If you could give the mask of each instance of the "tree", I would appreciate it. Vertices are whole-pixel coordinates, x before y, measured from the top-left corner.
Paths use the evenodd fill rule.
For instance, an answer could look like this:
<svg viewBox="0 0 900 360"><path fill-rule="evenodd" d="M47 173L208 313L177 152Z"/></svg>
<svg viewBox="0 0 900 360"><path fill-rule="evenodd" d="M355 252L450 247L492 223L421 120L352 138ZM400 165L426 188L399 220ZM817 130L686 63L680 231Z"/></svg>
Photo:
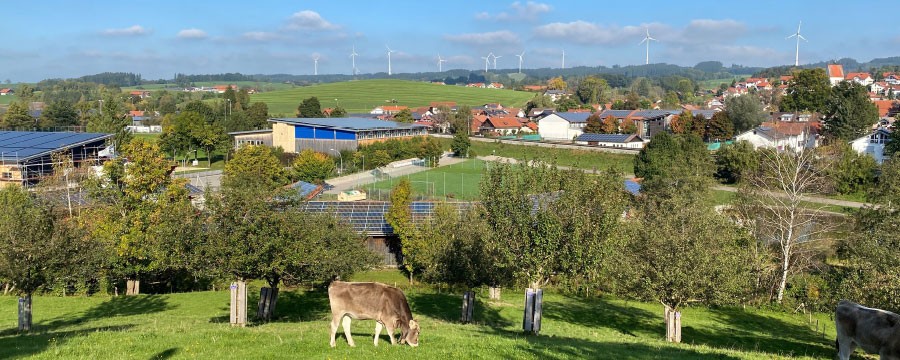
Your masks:
<svg viewBox="0 0 900 360"><path fill-rule="evenodd" d="M254 102L249 106L245 112L247 117L248 125L248 129L243 130L250 130L263 129L268 127L267 121L269 117L268 108L267 104L263 102Z"/></svg>
<svg viewBox="0 0 900 360"><path fill-rule="evenodd" d="M423 137L418 140L413 140L414 144L419 145L414 149L416 157L423 159L432 167L437 167L441 156L442 156L443 152L439 144L435 138L431 137Z"/></svg>
<svg viewBox="0 0 900 360"><path fill-rule="evenodd" d="M735 132L740 133L747 131L756 127L766 120L768 116L763 110L760 100L754 94L747 94L739 96L731 97L725 99L726 113L733 123Z"/></svg>
<svg viewBox="0 0 900 360"><path fill-rule="evenodd" d="M459 133L454 134L453 140L450 146L454 154L454 156L459 157L468 156L468 151L471 145L470 139L467 134L462 132L457 132Z"/></svg>
<svg viewBox="0 0 900 360"><path fill-rule="evenodd" d="M3 128L12 130L19 129L21 130L35 126L35 119L29 114L27 105L21 101L11 102L7 111L3 114L2 121L0 124Z"/></svg>
<svg viewBox="0 0 900 360"><path fill-rule="evenodd" d="M347 111L343 108L339 106L336 106L332 111L329 116L329 117L336 118L340 118L347 117Z"/></svg>
<svg viewBox="0 0 900 360"><path fill-rule="evenodd" d="M256 146L252 145L242 147L235 152L234 156L225 166L225 176L222 181L222 186L231 189L237 189L250 187L257 188L270 192L288 183L288 177L273 149L266 146Z"/></svg>
<svg viewBox="0 0 900 360"><path fill-rule="evenodd" d="M740 222L749 230L762 245L774 247L778 261L777 292L775 301L780 304L783 299L789 275L801 260L798 256L802 254L805 247L811 246L820 235L828 231L834 226L835 222L829 220L821 208L816 208L803 203L804 197L824 191L826 181L822 170L816 167L816 155L814 151L794 152L790 151L780 152L768 149L760 150L759 169L746 175L747 182L739 191L741 213L746 214Z"/></svg>
<svg viewBox="0 0 900 360"><path fill-rule="evenodd" d="M663 108L674 108L679 107L680 101L676 92L672 90L667 91L663 100Z"/></svg>
<svg viewBox="0 0 900 360"><path fill-rule="evenodd" d="M303 149L294 160L292 165L298 179L307 182L315 184L321 184L329 177L335 173L336 166L333 158L325 154L313 151L312 149Z"/></svg>
<svg viewBox="0 0 900 360"><path fill-rule="evenodd" d="M69 100L61 100L49 103L42 113L40 119L40 123L42 127L60 127L76 125L78 122L78 115L75 110L74 106Z"/></svg>
<svg viewBox="0 0 900 360"><path fill-rule="evenodd" d="M635 110L641 108L641 98L635 91L631 91L626 94L625 102L622 104L622 108L626 110Z"/></svg>
<svg viewBox="0 0 900 360"><path fill-rule="evenodd" d="M600 118L598 113L594 113L589 116L586 120L586 124L582 131L585 133L603 133L603 122Z"/></svg>
<svg viewBox="0 0 900 360"><path fill-rule="evenodd" d="M124 106L121 101L111 94L105 94L102 102L100 112L92 115L89 119L87 129L90 132L113 133L112 144L117 151L123 148L134 136L125 127L131 124L126 114Z"/></svg>
<svg viewBox="0 0 900 360"><path fill-rule="evenodd" d="M375 150L369 158L368 161L370 167L375 168L384 166L390 163L392 159L389 153L385 150Z"/></svg>
<svg viewBox="0 0 900 360"><path fill-rule="evenodd" d="M458 108L456 112L449 117L450 129L451 132L456 133L462 132L466 134L471 134L471 126L472 115L470 107L463 105ZM449 114L449 108L448 111Z"/></svg>
<svg viewBox="0 0 900 360"><path fill-rule="evenodd" d="M192 134L196 141L205 151L208 163L208 167L211 167L211 161L213 157L213 153L214 149L225 147L230 145L230 140L223 127L216 124L200 124L200 126L194 128L194 133Z"/></svg>
<svg viewBox="0 0 900 360"><path fill-rule="evenodd" d="M221 99L225 100L226 104L230 105L231 107L229 111L236 108L240 108L240 104L238 103L237 98L236 92L229 84L225 90Z"/></svg>
<svg viewBox="0 0 900 360"><path fill-rule="evenodd" d="M668 341L680 342L680 321L679 310L690 301L712 304L736 304L746 290L750 274L746 253L743 249L747 242L741 231L726 218L718 214L700 199L676 195L667 199L645 198L638 206L636 217L626 229L623 243L615 256L617 260L614 271L622 281L626 295L645 300L656 300L665 306L666 337Z"/></svg>
<svg viewBox="0 0 900 360"><path fill-rule="evenodd" d="M835 191L842 194L851 194L869 189L874 183L878 165L874 158L865 153L856 153L848 143L842 142L835 142L837 143L817 149L820 154L820 164L826 169L826 173L834 187Z"/></svg>
<svg viewBox="0 0 900 360"><path fill-rule="evenodd" d="M588 76L588 77L580 81L575 92L575 94L582 103L586 104L605 103L610 98L610 88L605 79L600 78L593 76Z"/></svg>
<svg viewBox="0 0 900 360"><path fill-rule="evenodd" d="M601 133L608 134L614 134L618 132L618 120L614 117L610 115L604 119L601 125Z"/></svg>
<svg viewBox="0 0 900 360"><path fill-rule="evenodd" d="M716 154L716 166L717 168L716 177L720 180L726 183L732 184L741 182L747 174L753 173L758 168L759 162L759 157L752 144L746 141L739 141L732 144L723 144Z"/></svg>
<svg viewBox="0 0 900 360"><path fill-rule="evenodd" d="M176 115L168 115L163 118L162 125L162 132L159 138L159 145L161 148L172 152L173 159L177 154L187 155L200 146L195 135L195 129L205 123L201 115L192 111L183 111Z"/></svg>
<svg viewBox="0 0 900 360"><path fill-rule="evenodd" d="M621 129L622 134L636 134L638 129L636 124L630 117L625 117L620 125Z"/></svg>
<svg viewBox="0 0 900 360"><path fill-rule="evenodd" d="M0 234L0 278L12 282L20 296L20 315L19 331L31 332L32 316L32 294L41 287L76 271L77 267L91 267L80 257L90 250L89 244L82 244L69 221L59 218L48 204L18 186L7 186L0 189L0 228L4 229Z"/></svg>
<svg viewBox="0 0 900 360"><path fill-rule="evenodd" d="M826 109L826 103L831 93L831 85L824 69L819 68L800 70L794 73L792 79L788 84L787 95L782 98L781 107L781 111L806 111L824 113Z"/></svg>
<svg viewBox="0 0 900 360"><path fill-rule="evenodd" d="M540 94L536 94L533 98L526 103L526 113L530 113L532 109L539 108L537 109L550 108L555 108L556 105L553 101L551 97L544 95Z"/></svg>
<svg viewBox="0 0 900 360"><path fill-rule="evenodd" d="M319 100L315 97L309 97L311 98L304 99L298 107L297 109L298 111L297 116L301 118L318 118L325 117L321 110L321 106Z"/></svg>
<svg viewBox="0 0 900 360"><path fill-rule="evenodd" d="M871 130L872 125L878 120L878 109L869 99L868 92L864 86L855 82L843 81L832 89L825 106L823 130L826 136L832 139L841 140L845 142L861 137Z"/></svg>
<svg viewBox="0 0 900 360"><path fill-rule="evenodd" d="M566 90L567 88L567 83L561 78L563 77L555 77L548 80L547 84L547 88L553 90Z"/></svg>
<svg viewBox="0 0 900 360"><path fill-rule="evenodd" d="M644 179L642 185L642 192L650 194L659 193L660 197L664 194L688 193L701 195L708 187L711 180L714 168L705 145L699 137L691 135L672 135L664 132L655 135L634 159L634 172L636 176Z"/></svg>
<svg viewBox="0 0 900 360"><path fill-rule="evenodd" d="M214 123L219 118L215 111L211 106L204 102L199 100L194 100L185 104L182 109L182 112L193 112L200 115L206 123Z"/></svg>
<svg viewBox="0 0 900 360"><path fill-rule="evenodd" d="M409 274L410 283L413 283L413 273L421 264L418 262L417 251L421 245L418 232L412 222L411 201L411 185L408 179L403 178L393 188L390 195L391 204L384 218L400 239L403 256L403 266Z"/></svg>
<svg viewBox="0 0 900 360"><path fill-rule="evenodd" d="M394 114L393 119L395 121L403 123L412 123L414 120L411 112L412 111L407 108L405 108Z"/></svg>
<svg viewBox="0 0 900 360"><path fill-rule="evenodd" d="M734 129L732 120L728 116L727 112L723 111L717 111L712 117L708 123L706 137L711 140L724 140L731 139L734 135Z"/></svg>

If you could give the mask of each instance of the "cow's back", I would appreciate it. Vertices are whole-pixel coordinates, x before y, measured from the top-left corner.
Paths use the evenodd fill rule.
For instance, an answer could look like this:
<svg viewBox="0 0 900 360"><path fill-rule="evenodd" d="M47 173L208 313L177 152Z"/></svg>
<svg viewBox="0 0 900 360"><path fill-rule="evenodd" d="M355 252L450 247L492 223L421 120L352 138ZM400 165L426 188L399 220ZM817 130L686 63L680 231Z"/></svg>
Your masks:
<svg viewBox="0 0 900 360"><path fill-rule="evenodd" d="M405 297L401 290L384 284L372 282L360 282L356 283L335 281L328 288L330 306L333 313L350 313L361 319L372 319L383 316L395 317L401 321L407 321L411 319L411 313Z"/></svg>
<svg viewBox="0 0 900 360"><path fill-rule="evenodd" d="M900 316L888 311L866 307L843 299L836 307L835 318L839 340L841 336L851 339L860 347L867 352L871 353L888 355L894 358L900 355Z"/></svg>

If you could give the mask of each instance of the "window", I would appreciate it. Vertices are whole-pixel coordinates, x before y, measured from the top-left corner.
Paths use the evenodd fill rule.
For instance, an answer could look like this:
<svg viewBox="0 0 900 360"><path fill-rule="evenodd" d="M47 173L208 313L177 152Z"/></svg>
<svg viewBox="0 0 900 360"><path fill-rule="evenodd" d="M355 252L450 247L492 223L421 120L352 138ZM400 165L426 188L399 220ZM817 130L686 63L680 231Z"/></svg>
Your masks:
<svg viewBox="0 0 900 360"><path fill-rule="evenodd" d="M1 177L3 178L1 179L12 179L12 173L10 172L3 172Z"/></svg>

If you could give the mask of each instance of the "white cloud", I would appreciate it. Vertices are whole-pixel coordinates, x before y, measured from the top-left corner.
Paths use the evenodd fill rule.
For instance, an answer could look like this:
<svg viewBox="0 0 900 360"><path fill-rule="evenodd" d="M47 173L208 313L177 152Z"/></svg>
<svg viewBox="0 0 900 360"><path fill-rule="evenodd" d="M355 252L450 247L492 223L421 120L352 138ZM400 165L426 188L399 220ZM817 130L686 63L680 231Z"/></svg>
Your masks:
<svg viewBox="0 0 900 360"><path fill-rule="evenodd" d="M640 41L645 32L645 27L649 27L652 32L663 27L661 24L650 24L642 26L604 26L580 20L572 22L566 23L557 22L539 26L534 30L534 34L537 38L549 40L570 42L571 43L589 45L617 45Z"/></svg>
<svg viewBox="0 0 900 360"><path fill-rule="evenodd" d="M447 41L469 45L479 46L496 45L510 45L519 44L520 42L518 35L508 30L503 30L501 31L478 33L472 33L453 35L445 35L444 37Z"/></svg>
<svg viewBox="0 0 900 360"><path fill-rule="evenodd" d="M309 10L303 10L292 15L288 20L287 28L293 30L335 30L340 28L340 27L326 20L317 12Z"/></svg>
<svg viewBox="0 0 900 360"><path fill-rule="evenodd" d="M202 30L194 28L184 29L178 32L176 36L182 39L203 39L208 37L207 33Z"/></svg>
<svg viewBox="0 0 900 360"><path fill-rule="evenodd" d="M112 29L107 29L101 32L103 35L114 36L138 36L148 34L149 32L148 30L139 25L134 25L128 28Z"/></svg>
<svg viewBox="0 0 900 360"><path fill-rule="evenodd" d="M552 10L551 6L547 4L532 1L528 1L524 4L518 1L516 1L509 6L510 10L509 12L504 11L492 16L487 12L476 13L475 18L479 20L495 20L504 21L527 20L532 21L537 20L539 16Z"/></svg>

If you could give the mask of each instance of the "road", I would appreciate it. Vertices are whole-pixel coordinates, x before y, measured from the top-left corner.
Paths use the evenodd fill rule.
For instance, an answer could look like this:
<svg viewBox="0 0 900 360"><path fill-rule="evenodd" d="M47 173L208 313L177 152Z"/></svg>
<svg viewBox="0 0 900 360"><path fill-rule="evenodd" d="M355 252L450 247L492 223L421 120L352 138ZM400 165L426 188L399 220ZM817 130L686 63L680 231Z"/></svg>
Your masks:
<svg viewBox="0 0 900 360"><path fill-rule="evenodd" d="M866 203L843 200L825 198L821 197L809 196L804 196L800 199L807 202L829 205L832 205L844 207L855 208L860 208L871 204ZM716 190L732 192L737 192L738 188L726 186L718 185L713 188Z"/></svg>

